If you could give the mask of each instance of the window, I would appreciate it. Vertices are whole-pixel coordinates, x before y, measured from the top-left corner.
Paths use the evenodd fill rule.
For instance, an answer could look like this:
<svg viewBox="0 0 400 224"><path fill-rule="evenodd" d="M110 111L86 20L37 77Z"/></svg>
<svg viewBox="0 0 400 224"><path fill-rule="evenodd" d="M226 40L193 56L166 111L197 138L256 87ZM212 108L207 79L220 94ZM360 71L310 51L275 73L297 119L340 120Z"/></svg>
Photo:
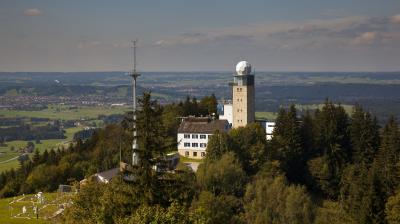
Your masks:
<svg viewBox="0 0 400 224"><path fill-rule="evenodd" d="M197 152L193 152L193 157L197 157Z"/></svg>
<svg viewBox="0 0 400 224"><path fill-rule="evenodd" d="M192 134L192 138L194 139L198 139L198 134Z"/></svg>
<svg viewBox="0 0 400 224"><path fill-rule="evenodd" d="M200 135L200 139L206 139L206 135Z"/></svg>
<svg viewBox="0 0 400 224"><path fill-rule="evenodd" d="M184 134L184 138L186 139L190 139L190 134Z"/></svg>
<svg viewBox="0 0 400 224"><path fill-rule="evenodd" d="M200 143L200 147L203 148L207 147L206 146L206 143Z"/></svg>
<svg viewBox="0 0 400 224"><path fill-rule="evenodd" d="M192 147L198 147L198 143L192 143Z"/></svg>
<svg viewBox="0 0 400 224"><path fill-rule="evenodd" d="M190 147L190 143L185 142L184 145L184 147Z"/></svg>
<svg viewBox="0 0 400 224"><path fill-rule="evenodd" d="M188 157L189 156L189 152L187 151L185 151L185 156Z"/></svg>
<svg viewBox="0 0 400 224"><path fill-rule="evenodd" d="M201 152L201 157L205 157L205 152Z"/></svg>

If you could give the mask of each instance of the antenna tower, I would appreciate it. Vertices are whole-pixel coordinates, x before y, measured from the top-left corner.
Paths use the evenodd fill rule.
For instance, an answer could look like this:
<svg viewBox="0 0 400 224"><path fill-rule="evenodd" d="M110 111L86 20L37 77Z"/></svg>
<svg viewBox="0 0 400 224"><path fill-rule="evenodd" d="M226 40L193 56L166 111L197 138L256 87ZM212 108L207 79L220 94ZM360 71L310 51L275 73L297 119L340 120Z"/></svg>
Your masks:
<svg viewBox="0 0 400 224"><path fill-rule="evenodd" d="M132 153L132 166L136 166L139 165L139 156L138 149L139 151L139 146L137 142L137 119L136 114L137 108L136 89L136 85L137 79L140 75L136 70L136 48L137 40L133 40L135 41L132 41L133 55L133 71L129 74L132 78L132 88L133 108L133 132Z"/></svg>

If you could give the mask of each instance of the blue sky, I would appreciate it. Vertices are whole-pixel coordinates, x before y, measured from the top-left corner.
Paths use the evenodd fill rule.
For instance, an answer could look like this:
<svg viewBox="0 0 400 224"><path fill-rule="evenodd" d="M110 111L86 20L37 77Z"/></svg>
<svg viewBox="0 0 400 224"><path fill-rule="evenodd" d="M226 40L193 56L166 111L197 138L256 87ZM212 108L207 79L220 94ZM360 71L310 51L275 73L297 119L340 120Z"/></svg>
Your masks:
<svg viewBox="0 0 400 224"><path fill-rule="evenodd" d="M0 0L0 71L91 71L130 70L131 60L129 42L135 38L139 38L138 65L142 71L232 71L235 63L244 59L250 61L257 70L274 71L400 71L400 0L318 0L291 0L215 1L207 0L197 1L171 0L167 1L99 0L42 0L30 1Z"/></svg>

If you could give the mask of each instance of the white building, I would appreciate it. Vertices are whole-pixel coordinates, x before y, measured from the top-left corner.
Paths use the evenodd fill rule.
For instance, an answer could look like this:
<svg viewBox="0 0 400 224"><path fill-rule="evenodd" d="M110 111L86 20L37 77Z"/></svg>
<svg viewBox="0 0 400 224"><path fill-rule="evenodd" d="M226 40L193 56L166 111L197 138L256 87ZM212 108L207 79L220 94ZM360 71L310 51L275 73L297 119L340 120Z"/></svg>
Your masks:
<svg viewBox="0 0 400 224"><path fill-rule="evenodd" d="M230 125L231 126L232 126L233 120L233 107L231 103L224 103L222 106L220 111L219 112L219 119L223 120L227 120Z"/></svg>
<svg viewBox="0 0 400 224"><path fill-rule="evenodd" d="M275 122L261 121L260 122L261 126L266 130L266 138L267 140L271 140L273 135L272 136L275 126Z"/></svg>
<svg viewBox="0 0 400 224"><path fill-rule="evenodd" d="M204 117L189 117L183 119L178 130L177 136L178 146L178 151L180 155L190 158L201 158L205 157L206 153L206 149L208 141L212 135L216 130L223 131L229 130L229 124L227 120L215 120L210 118Z"/></svg>

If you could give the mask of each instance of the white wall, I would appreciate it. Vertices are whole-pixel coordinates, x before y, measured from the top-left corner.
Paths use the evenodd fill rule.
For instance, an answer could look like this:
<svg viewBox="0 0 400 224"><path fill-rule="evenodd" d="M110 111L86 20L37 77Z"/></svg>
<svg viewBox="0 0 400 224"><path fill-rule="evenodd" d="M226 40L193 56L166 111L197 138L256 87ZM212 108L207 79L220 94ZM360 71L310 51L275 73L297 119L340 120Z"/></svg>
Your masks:
<svg viewBox="0 0 400 224"><path fill-rule="evenodd" d="M180 155L185 156L185 151L188 151L189 153L189 157L193 157L193 151L198 152L197 158L201 158L201 152L205 152L206 150L206 146L204 147L200 147L200 143L204 143L207 144L210 136L212 134L195 133L178 133L177 137L178 145L178 151ZM193 139L193 134L197 134L198 136L198 138L197 139ZM186 134L190 134L190 138L184 138L184 135ZM204 139L200 139L200 135L206 135L206 138ZM198 147L192 147L192 143L197 143L198 145ZM185 147L184 144L185 143L189 143L190 145L189 147Z"/></svg>
<svg viewBox="0 0 400 224"><path fill-rule="evenodd" d="M232 104L224 104L223 107L224 115L220 115L219 118L221 120L228 120L229 124L232 125L233 119L233 108Z"/></svg>
<svg viewBox="0 0 400 224"><path fill-rule="evenodd" d="M273 131L275 127L275 122L274 122L263 121L259 123L263 126L262 127L266 130L266 136L267 140L271 140L273 135L272 136L273 132Z"/></svg>

